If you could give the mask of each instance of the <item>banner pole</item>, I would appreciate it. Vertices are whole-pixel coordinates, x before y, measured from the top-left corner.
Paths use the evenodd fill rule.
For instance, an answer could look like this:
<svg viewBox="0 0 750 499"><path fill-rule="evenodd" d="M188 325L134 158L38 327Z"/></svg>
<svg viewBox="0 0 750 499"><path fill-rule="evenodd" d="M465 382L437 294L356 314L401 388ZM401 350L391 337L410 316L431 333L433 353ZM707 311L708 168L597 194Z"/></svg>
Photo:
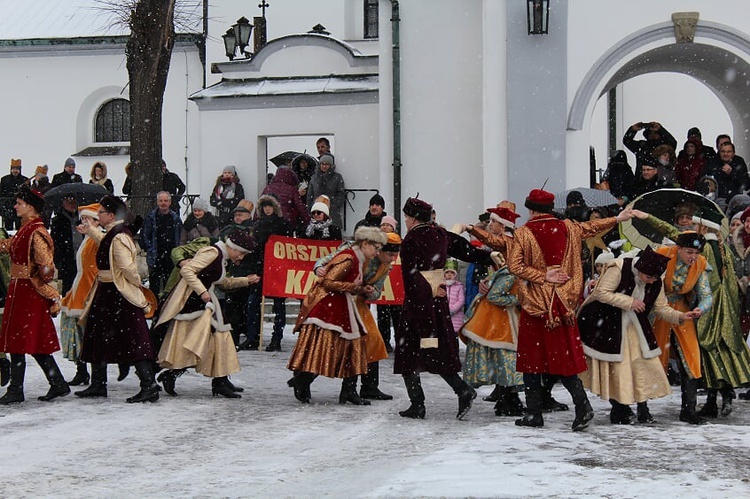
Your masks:
<svg viewBox="0 0 750 499"><path fill-rule="evenodd" d="M262 350L263 346L263 335L265 315L265 295L262 295L261 303L260 307L261 309L259 325L259 346L258 350Z"/></svg>

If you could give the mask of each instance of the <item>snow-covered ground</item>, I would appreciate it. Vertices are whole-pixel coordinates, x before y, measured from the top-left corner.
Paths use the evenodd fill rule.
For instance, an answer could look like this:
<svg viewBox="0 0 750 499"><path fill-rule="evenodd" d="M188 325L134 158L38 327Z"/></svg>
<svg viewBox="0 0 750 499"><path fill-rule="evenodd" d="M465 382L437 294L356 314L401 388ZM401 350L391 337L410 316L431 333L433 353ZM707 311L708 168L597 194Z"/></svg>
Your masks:
<svg viewBox="0 0 750 499"><path fill-rule="evenodd" d="M4 497L577 497L750 497L750 402L736 401L734 414L701 427L678 422L679 392L650 404L658 425L621 427L608 424L608 404L592 396L596 416L587 432L571 433L572 411L545 415L545 428L530 429L514 427L514 418L494 417L493 404L480 400L491 390L484 386L465 422L454 419L458 400L438 376L422 376L427 399L426 420L406 420L396 413L409 405L401 378L392 374L392 359L381 362L381 389L396 396L394 401L375 401L368 408L337 404L340 380L319 378L312 384L313 404L301 405L284 382L291 376L285 365L294 340L287 330L282 353L240 352L243 370L231 379L246 390L240 400L211 397L210 380L191 372L178 379L176 399L164 394L157 404L127 405L125 398L139 391L134 373L122 382L116 382L116 367L110 366L109 399L83 400L72 395L47 404L36 400L48 387L33 359L27 358L26 403L0 408L0 494ZM56 356L68 380L72 377L75 365ZM570 404L568 394L558 386L555 397Z"/></svg>

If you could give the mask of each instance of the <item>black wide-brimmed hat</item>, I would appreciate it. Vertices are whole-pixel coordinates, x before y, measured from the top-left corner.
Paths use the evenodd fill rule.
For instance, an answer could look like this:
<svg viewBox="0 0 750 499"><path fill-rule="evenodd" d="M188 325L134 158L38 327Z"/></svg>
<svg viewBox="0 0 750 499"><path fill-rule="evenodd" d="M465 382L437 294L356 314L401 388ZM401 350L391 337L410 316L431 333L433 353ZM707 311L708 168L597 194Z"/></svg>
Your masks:
<svg viewBox="0 0 750 499"><path fill-rule="evenodd" d="M639 257L633 266L642 273L652 277L660 278L665 271L669 262L669 257L660 254L654 251L649 245L639 254Z"/></svg>

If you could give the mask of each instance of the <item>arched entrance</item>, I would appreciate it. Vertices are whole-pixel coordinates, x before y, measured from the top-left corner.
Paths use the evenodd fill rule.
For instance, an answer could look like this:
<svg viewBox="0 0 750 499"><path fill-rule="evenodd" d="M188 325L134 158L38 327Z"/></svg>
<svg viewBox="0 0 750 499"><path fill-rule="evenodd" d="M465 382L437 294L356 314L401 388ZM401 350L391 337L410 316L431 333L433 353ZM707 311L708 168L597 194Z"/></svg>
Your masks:
<svg viewBox="0 0 750 499"><path fill-rule="evenodd" d="M650 26L634 33L620 41L598 59L586 75L579 86L569 111L567 124L568 136L568 158L586 157L588 150L588 141L575 132L585 130L590 122L594 107L600 97L626 80L642 75L659 72L677 73L694 78L714 93L727 111L733 127L733 139L740 154L747 154L750 150L750 65L750 38L732 27L708 21L699 21L696 31L694 43L675 43L673 23L666 23ZM581 182L584 178L581 172L567 171L567 179ZM581 163L568 160L569 165Z"/></svg>

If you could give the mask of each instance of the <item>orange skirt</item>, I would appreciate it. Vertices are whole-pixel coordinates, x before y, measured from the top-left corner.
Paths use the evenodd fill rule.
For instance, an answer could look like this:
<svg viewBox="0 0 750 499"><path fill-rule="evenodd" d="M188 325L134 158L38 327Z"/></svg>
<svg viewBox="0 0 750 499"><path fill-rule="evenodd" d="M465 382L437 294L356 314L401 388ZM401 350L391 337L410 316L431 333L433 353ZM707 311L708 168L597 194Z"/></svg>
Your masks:
<svg viewBox="0 0 750 499"><path fill-rule="evenodd" d="M355 302L364 326L367 333L364 337L364 341L366 346L367 358L368 363L376 362L387 358L388 356L384 341L368 305L363 301L357 299Z"/></svg>
<svg viewBox="0 0 750 499"><path fill-rule="evenodd" d="M352 340L343 339L338 332L325 329L313 324L304 324L299 331L299 337L291 354L287 367L291 370L309 372L331 378L346 378L367 373L368 360L364 337L357 338Z"/></svg>

